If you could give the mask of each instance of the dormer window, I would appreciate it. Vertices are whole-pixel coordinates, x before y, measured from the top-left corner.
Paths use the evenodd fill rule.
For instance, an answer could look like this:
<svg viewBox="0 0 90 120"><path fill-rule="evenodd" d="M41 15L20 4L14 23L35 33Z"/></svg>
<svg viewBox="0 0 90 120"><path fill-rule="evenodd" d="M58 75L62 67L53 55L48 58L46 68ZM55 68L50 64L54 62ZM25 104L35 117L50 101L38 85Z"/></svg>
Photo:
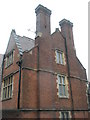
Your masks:
<svg viewBox="0 0 90 120"><path fill-rule="evenodd" d="M6 58L6 67L10 66L13 62L13 51L9 53Z"/></svg>

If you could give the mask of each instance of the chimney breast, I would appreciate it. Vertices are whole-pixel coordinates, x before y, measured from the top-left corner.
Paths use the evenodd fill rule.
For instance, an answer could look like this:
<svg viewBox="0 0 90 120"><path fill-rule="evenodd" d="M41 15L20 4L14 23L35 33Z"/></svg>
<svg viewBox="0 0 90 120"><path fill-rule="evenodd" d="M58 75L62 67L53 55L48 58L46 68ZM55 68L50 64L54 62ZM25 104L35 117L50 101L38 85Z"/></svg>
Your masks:
<svg viewBox="0 0 90 120"><path fill-rule="evenodd" d="M42 36L46 36L51 34L50 24L50 20L51 10L50 10L47 8L41 5L38 5L36 9L35 8L36 18L36 35L37 37L38 33L42 33Z"/></svg>

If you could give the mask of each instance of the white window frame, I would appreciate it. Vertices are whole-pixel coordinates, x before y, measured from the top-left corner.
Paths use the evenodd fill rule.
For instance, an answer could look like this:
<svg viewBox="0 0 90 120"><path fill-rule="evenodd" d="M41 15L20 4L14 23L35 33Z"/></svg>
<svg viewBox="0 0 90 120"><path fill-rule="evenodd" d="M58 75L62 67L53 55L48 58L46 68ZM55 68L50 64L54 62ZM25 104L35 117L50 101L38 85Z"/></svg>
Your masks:
<svg viewBox="0 0 90 120"><path fill-rule="evenodd" d="M1 99L4 100L12 98L13 92L13 75L9 75L9 76L5 78L2 82L2 88L1 97L2 95Z"/></svg>
<svg viewBox="0 0 90 120"><path fill-rule="evenodd" d="M56 55L56 63L58 64L65 65L65 59L64 52L59 50L57 50L55 51Z"/></svg>
<svg viewBox="0 0 90 120"><path fill-rule="evenodd" d="M58 91L57 94L59 98L69 98L68 87L68 83L67 76L59 74L57 74L57 87Z"/></svg>
<svg viewBox="0 0 90 120"><path fill-rule="evenodd" d="M62 120L64 119L69 120L71 119L71 112L69 111L63 111L59 112L60 117L59 115L59 118ZM66 117L66 114L68 114L68 117ZM64 116L63 117L63 115L64 115Z"/></svg>

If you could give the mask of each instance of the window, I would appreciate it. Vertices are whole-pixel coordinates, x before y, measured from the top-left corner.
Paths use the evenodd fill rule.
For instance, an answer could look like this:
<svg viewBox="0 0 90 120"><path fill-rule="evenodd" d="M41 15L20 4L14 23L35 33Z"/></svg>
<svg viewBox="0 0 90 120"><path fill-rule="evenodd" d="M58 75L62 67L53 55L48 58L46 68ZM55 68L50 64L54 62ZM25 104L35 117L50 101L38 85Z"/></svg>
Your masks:
<svg viewBox="0 0 90 120"><path fill-rule="evenodd" d="M71 116L70 117L70 112L66 111L67 112L60 112L60 116L61 120L70 120Z"/></svg>
<svg viewBox="0 0 90 120"><path fill-rule="evenodd" d="M88 108L90 111L90 82L87 87L87 92L88 104Z"/></svg>
<svg viewBox="0 0 90 120"><path fill-rule="evenodd" d="M56 50L56 63L64 65L65 64L64 53L61 51L60 50Z"/></svg>
<svg viewBox="0 0 90 120"><path fill-rule="evenodd" d="M12 93L13 83L13 76L11 74L10 76L4 79L2 85L2 100L7 99L12 97Z"/></svg>
<svg viewBox="0 0 90 120"><path fill-rule="evenodd" d="M61 97L68 97L68 89L67 80L66 76L62 75L57 74L59 75L57 75L58 89L58 96Z"/></svg>
<svg viewBox="0 0 90 120"><path fill-rule="evenodd" d="M6 67L7 67L13 63L13 51L10 53L9 54L6 58Z"/></svg>

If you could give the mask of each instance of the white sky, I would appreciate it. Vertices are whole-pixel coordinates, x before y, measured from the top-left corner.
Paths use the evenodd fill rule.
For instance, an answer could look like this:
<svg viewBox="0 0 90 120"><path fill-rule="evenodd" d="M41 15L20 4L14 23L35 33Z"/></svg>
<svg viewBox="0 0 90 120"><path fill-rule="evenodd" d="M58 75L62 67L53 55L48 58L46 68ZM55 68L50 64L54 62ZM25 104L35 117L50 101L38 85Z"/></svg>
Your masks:
<svg viewBox="0 0 90 120"><path fill-rule="evenodd" d="M52 11L51 18L51 32L55 32L55 28L59 27L59 21L61 21L64 17L72 22L73 22L73 29L74 41L77 55L79 59L83 65L86 69L88 75L88 0L0 0L0 53L4 54L9 40L10 34L12 29L15 29L17 34L22 36L26 36L34 39L35 38L35 34L32 32L28 31L28 29L31 29L31 31L35 31L36 29L36 19L35 8L39 5L37 4L41 4L46 7Z"/></svg>

